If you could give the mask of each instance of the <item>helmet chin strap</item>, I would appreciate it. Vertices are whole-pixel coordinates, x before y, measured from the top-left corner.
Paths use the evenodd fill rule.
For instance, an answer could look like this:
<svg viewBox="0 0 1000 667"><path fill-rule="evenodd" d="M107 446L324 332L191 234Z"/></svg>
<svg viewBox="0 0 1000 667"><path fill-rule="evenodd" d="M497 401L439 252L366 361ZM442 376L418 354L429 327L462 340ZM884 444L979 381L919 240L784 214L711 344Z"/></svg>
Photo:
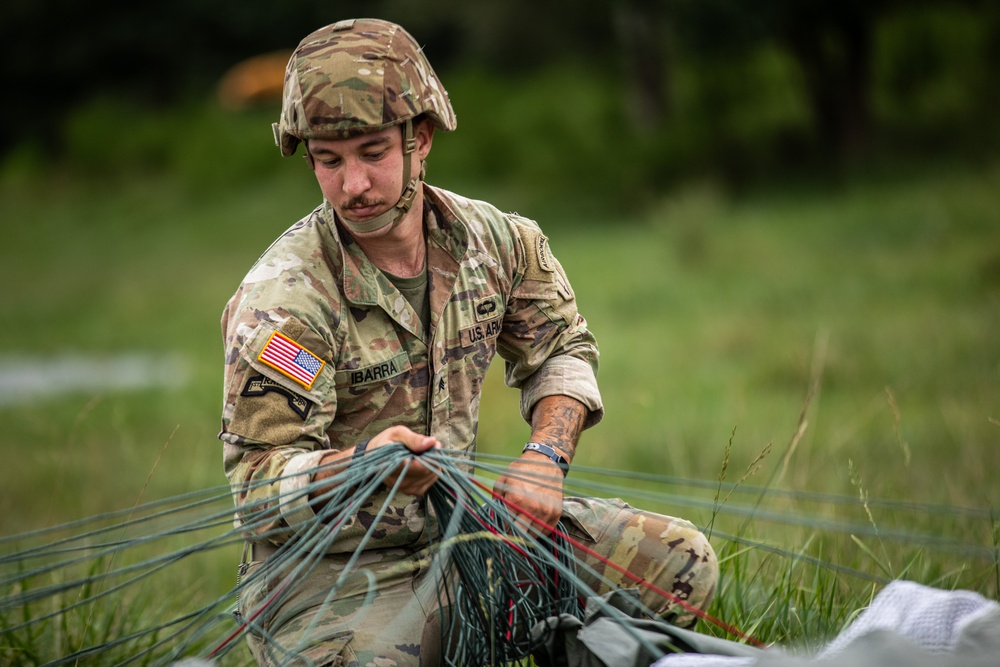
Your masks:
<svg viewBox="0 0 1000 667"><path fill-rule="evenodd" d="M420 178L411 178L411 154L415 151L416 145L412 120L408 119L405 123L404 127L402 180L404 187L396 204L385 212L371 219L358 222L342 219L342 221L349 230L360 233L368 233L378 231L388 226L394 227L398 225L411 207L418 191Z"/></svg>

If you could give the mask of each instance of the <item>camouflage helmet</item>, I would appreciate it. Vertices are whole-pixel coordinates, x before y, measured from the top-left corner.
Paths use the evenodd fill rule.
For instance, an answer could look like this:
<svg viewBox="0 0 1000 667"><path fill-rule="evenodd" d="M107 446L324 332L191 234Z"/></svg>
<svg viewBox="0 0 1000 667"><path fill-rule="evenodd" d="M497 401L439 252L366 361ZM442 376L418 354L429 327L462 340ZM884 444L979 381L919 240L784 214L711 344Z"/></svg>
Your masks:
<svg viewBox="0 0 1000 667"><path fill-rule="evenodd" d="M286 68L281 116L273 126L276 143L284 156L293 155L299 143L309 139L339 139L359 132L380 130L391 125L402 124L424 113L441 130L450 131L456 128L456 118L446 92L414 38L399 25L376 19L349 19L321 28L303 39L291 57Z"/></svg>

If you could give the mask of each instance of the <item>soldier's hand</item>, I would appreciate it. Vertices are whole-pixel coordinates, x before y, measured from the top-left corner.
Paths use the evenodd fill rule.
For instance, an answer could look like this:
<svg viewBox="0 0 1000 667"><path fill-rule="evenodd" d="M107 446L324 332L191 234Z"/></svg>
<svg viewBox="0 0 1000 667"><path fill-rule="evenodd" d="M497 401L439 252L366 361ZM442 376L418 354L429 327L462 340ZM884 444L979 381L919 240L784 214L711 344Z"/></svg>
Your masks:
<svg viewBox="0 0 1000 667"><path fill-rule="evenodd" d="M401 442L410 451L418 454L436 448L441 448L441 443L435 438L419 434L404 426L393 426L384 430L372 438L367 445L366 451L371 451L379 447ZM406 471L400 486L401 491L410 495L424 495L437 480L438 476L434 472L424 465L420 457L413 457L408 466L402 464L386 478L385 483L391 489L405 468Z"/></svg>
<svg viewBox="0 0 1000 667"><path fill-rule="evenodd" d="M535 452L528 451L512 462L505 472L494 484L494 491L504 500L515 515L523 512L534 517L537 522L524 517L518 518L517 522L522 529L548 535L561 517L563 496L563 472L556 464L543 455Z"/></svg>

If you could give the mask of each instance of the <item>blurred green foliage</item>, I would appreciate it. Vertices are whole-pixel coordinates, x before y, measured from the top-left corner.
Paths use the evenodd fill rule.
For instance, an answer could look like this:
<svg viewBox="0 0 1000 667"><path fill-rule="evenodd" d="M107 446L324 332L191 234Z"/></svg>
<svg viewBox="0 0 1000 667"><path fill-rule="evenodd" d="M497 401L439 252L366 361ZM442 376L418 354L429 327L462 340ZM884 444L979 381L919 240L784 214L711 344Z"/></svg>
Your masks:
<svg viewBox="0 0 1000 667"><path fill-rule="evenodd" d="M425 47L451 94L460 121L459 138L439 138L431 166L437 180L482 182L530 201L579 197L582 211L597 203L650 202L667 186L708 175L741 186L805 173L824 176L886 160L949 156L979 159L1000 149L1000 8L989 3L961 2L800 3L772 0L752 9L731 3L672 0L646 4L592 0L582 5L490 1L463 8L440 2L343 2L332 12L326 4L305 2L277 11L268 1L197 3L175 0L168 4L122 10L69 3L7 3L0 12L3 73L14 90L29 94L30 113L20 104L3 105L0 120L0 156L10 169L51 169L54 162L95 173L167 170L182 174L198 187L245 180L276 170L268 123L277 116L277 99L243 113L224 112L214 104L214 88L227 67L246 57L294 45L309 30L348 15L376 15L402 22ZM860 123L866 127L860 151L843 132L835 123ZM865 65L853 79L843 69L859 58ZM868 36L853 47L845 25ZM55 29L60 38L42 40Z"/></svg>

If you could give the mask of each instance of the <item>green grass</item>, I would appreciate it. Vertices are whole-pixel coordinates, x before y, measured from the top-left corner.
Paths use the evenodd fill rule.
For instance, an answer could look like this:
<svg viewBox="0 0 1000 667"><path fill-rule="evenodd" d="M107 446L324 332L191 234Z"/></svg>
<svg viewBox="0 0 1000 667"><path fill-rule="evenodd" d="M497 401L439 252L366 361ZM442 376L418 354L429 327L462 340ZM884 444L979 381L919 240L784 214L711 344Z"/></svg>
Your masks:
<svg viewBox="0 0 1000 667"><path fill-rule="evenodd" d="M864 505L863 496L988 509L1000 507L1000 490L993 478L1000 460L1000 165L978 167L946 165L820 187L763 191L734 196L710 182L675 188L645 213L631 206L586 221L547 213L541 222L573 282L582 310L600 340L606 420L584 436L577 462L582 466L736 482L770 444L769 452L741 484L856 496L860 502L845 508L792 499L767 502L776 511L890 531L895 526L990 548L996 541L994 523ZM183 355L191 372L187 384L175 389L76 392L1 408L0 530L8 535L223 483L218 413L221 403L220 311L252 262L274 237L317 202L317 190L297 160L265 174L207 189L157 169L128 177L55 171L49 179L8 173L0 187L0 219L4 220L0 346L5 355L113 355L126 351ZM821 528L790 528L728 514L725 504L714 521L711 509L663 507L719 531L779 545L795 558L714 540L723 562L723 580L712 613L768 641L814 642L836 632L873 593L873 583L817 565L815 559L879 576L905 576L944 587L962 586L997 596L995 563L939 555L921 545L825 533ZM517 416L517 398L493 369L483 398L479 445L486 452L512 454L528 432ZM179 565L168 596L182 609L184 594L209 599L231 588L236 554L226 550L195 566ZM504 192L502 185L473 184L465 192L475 197ZM108 616L103 627L115 635L137 619ZM499 194L497 204L533 216L514 196ZM39 639L60 648L70 640Z"/></svg>

